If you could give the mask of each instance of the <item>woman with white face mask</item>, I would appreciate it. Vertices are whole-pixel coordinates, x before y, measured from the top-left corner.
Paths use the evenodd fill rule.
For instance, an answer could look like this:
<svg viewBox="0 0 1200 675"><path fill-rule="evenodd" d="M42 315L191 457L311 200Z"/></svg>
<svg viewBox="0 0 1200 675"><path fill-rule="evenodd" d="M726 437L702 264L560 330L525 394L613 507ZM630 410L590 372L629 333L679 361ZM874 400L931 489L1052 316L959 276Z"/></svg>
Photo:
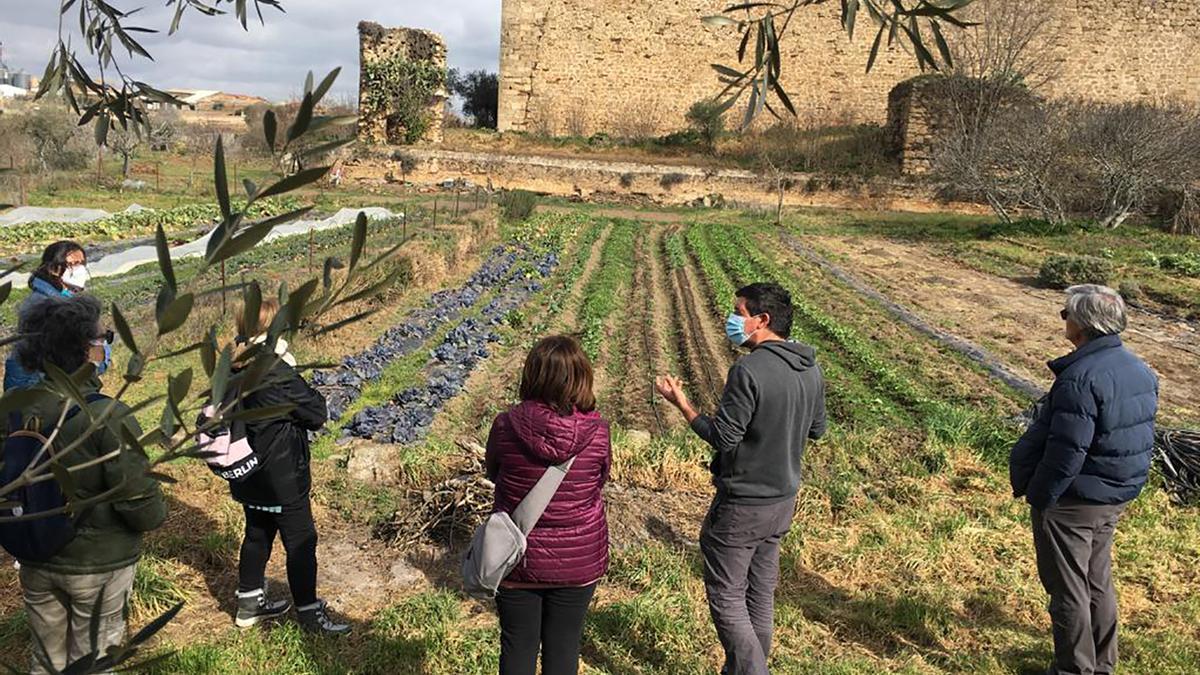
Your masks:
<svg viewBox="0 0 1200 675"><path fill-rule="evenodd" d="M90 277L87 268L87 256L82 246L74 241L63 240L53 243L44 250L40 265L29 277L30 296L25 303L34 301L41 296L59 296L68 297L83 292ZM26 371L11 354L5 361L4 390L21 389L36 385L42 378L41 373ZM103 374L111 364L111 343L106 341L103 346L104 360L95 362L98 374Z"/></svg>

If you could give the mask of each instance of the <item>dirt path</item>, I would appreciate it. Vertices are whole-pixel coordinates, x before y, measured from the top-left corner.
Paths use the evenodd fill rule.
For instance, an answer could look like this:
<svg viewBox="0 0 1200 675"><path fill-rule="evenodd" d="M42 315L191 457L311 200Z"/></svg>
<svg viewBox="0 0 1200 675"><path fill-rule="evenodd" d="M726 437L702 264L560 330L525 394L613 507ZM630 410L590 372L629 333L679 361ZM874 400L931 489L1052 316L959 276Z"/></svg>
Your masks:
<svg viewBox="0 0 1200 675"><path fill-rule="evenodd" d="M1053 378L1044 363L1069 351L1062 335L1062 322L1058 315L1063 297L1060 291L1035 288L965 267L927 247L880 239L856 237L806 237L804 242L841 261L892 299L943 328L977 344L1004 360L1018 375L1048 387ZM1124 336L1129 348L1146 360L1159 375L1161 380L1162 411L1169 420L1200 421L1200 334L1195 326L1130 309L1130 328Z"/></svg>

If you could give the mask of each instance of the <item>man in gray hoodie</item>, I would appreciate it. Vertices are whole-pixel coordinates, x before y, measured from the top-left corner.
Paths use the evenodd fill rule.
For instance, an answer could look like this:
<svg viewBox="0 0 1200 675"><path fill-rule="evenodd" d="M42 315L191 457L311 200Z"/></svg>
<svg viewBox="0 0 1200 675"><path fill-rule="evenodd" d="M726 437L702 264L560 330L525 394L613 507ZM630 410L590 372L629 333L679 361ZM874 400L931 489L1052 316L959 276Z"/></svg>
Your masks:
<svg viewBox="0 0 1200 675"><path fill-rule="evenodd" d="M694 431L714 448L711 467L716 494L701 530L700 546L704 559L706 593L711 613L726 656L723 675L766 675L773 628L774 593L779 577L780 541L790 528L802 475L801 461L808 440L820 438L826 430L824 380L812 347L789 341L793 310L790 293L776 284L755 283L736 292L735 311L727 319L726 335L735 345L752 350L731 367L716 415L701 415L691 406L680 380L666 375L657 379L658 392L683 413Z"/></svg>

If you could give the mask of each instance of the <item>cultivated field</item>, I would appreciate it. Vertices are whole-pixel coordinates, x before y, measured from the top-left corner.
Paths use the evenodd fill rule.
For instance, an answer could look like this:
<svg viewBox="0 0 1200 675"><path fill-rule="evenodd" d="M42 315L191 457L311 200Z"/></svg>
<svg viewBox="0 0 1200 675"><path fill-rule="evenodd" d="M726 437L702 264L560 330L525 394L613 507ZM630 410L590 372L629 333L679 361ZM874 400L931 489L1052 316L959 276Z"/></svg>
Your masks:
<svg viewBox="0 0 1200 675"><path fill-rule="evenodd" d="M710 495L705 448L651 392L654 374L672 372L684 377L698 405L711 410L735 354L723 337L723 317L739 284L773 279L792 291L798 310L792 337L815 346L829 382L830 435L810 448L793 530L784 544L773 673L1015 673L1044 668L1052 656L1045 598L1036 580L1027 508L1009 496L1005 459L1028 399L955 351L900 322L887 308L834 276L823 260L857 277L936 326L973 341L1023 378L1047 384L1043 360L1066 351L1057 317L1059 295L1030 281L1047 250L1105 249L1148 291L1145 309L1134 310L1129 343L1163 375L1164 419L1180 425L1200 422L1200 349L1195 330L1196 280L1142 265L1132 251L1193 247L1196 242L1136 229L1074 237L995 232L975 218L811 212L789 214L781 228L755 214L720 210L642 210L556 205L522 224L499 223L489 207L451 223L414 227L395 264L406 267L406 283L375 307L371 319L294 346L300 362L335 364L313 376L340 415L314 447L321 591L356 627L348 640L310 640L292 622L241 632L231 622L241 515L222 483L197 464L173 465L168 524L150 537L135 589L133 624L140 624L180 599L188 604L158 643L174 652L155 673L494 673L498 665L498 627L492 609L457 592L457 559L482 497L471 443L482 443L494 414L513 401L523 354L537 337L554 332L577 333L596 364L601 412L614 424L614 472L607 492L613 561L585 628L584 673L714 673L721 654L705 605L696 538ZM1122 605L1125 673L1192 673L1200 656L1200 514L1171 504L1156 479L1127 514L1117 537L1115 567ZM229 273L274 283L304 278L308 241L286 240L255 250ZM15 572L0 571L0 652L14 663L24 659L27 636ZM136 272L97 285L101 296L152 299L153 278ZM151 365L140 396L162 389L166 376L199 359L187 355ZM371 246L381 250L404 239L398 223L373 223ZM345 245L350 233L331 230L314 241L317 258ZM282 550L268 572L282 593ZM221 318L219 295L197 310Z"/></svg>

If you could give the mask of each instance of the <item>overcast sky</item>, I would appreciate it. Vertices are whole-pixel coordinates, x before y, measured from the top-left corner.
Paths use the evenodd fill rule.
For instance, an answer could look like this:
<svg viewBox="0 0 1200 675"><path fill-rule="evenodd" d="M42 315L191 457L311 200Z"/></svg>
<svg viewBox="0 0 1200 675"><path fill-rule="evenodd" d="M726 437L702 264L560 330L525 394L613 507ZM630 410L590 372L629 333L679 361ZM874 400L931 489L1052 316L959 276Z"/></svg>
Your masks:
<svg viewBox="0 0 1200 675"><path fill-rule="evenodd" d="M127 72L162 88L212 89L263 96L276 101L292 97L302 88L305 74L311 68L319 77L338 65L344 68L332 95L336 97L355 95L357 88L357 23L361 20L373 20L383 25L423 28L439 33L447 41L450 67L498 70L500 0L283 0L284 14L264 8L265 27L253 20L245 32L232 15L209 18L189 10L177 35L167 38L171 15L164 0L107 0L112 5L125 11L145 7L129 24L159 29L162 35L146 35L140 40L156 60L135 59ZM0 0L0 36L8 67L41 75L53 46L57 27L56 0Z"/></svg>

